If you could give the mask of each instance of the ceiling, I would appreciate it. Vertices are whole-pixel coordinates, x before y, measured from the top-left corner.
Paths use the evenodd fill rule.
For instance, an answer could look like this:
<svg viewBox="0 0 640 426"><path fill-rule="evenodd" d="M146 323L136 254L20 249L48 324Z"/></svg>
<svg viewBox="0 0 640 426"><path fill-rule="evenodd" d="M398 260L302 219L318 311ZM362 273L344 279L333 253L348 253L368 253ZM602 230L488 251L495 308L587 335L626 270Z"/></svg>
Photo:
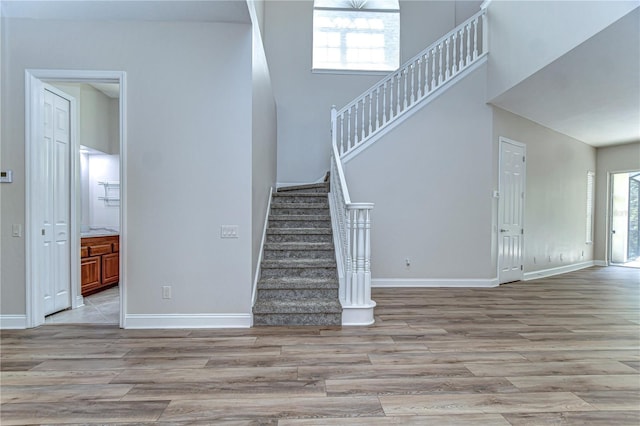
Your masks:
<svg viewBox="0 0 640 426"><path fill-rule="evenodd" d="M52 1L2 0L0 4L0 12L2 16L15 18L78 20L124 20L153 21L185 21L208 22L251 23L246 1L222 0L154 0L150 1L88 0Z"/></svg>
<svg viewBox="0 0 640 426"><path fill-rule="evenodd" d="M547 127L597 147L632 142L640 140L640 7L632 12L490 102L495 105Z"/></svg>

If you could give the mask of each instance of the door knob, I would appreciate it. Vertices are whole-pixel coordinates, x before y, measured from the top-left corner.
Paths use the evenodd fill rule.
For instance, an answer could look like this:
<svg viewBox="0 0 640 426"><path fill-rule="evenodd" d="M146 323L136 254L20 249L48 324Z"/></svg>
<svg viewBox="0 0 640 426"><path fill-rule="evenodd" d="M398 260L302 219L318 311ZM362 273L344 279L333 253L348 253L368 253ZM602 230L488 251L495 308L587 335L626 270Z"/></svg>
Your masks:
<svg viewBox="0 0 640 426"><path fill-rule="evenodd" d="M506 229L500 229L500 232L503 233L509 231Z"/></svg>

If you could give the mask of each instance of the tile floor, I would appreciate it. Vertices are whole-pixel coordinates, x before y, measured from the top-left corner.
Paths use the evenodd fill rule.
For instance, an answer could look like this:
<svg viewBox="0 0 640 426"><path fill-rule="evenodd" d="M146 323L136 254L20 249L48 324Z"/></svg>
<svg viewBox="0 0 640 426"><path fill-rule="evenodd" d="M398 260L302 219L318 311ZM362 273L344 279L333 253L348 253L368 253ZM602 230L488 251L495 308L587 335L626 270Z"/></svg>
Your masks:
<svg viewBox="0 0 640 426"><path fill-rule="evenodd" d="M45 317L45 324L72 324L76 323L97 324L119 324L119 287L115 286L98 293L84 297L84 306L72 310L70 309Z"/></svg>

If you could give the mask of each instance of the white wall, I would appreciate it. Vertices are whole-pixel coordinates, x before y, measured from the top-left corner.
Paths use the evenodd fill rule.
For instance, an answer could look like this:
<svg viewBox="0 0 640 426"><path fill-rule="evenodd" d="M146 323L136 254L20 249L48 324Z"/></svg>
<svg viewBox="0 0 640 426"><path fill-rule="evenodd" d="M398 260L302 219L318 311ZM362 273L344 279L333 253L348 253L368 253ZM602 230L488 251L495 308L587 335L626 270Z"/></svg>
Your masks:
<svg viewBox="0 0 640 426"><path fill-rule="evenodd" d="M329 167L330 149L330 109L332 105L341 107L381 79L384 75L336 74L311 73L313 1L309 0L299 1L267 1L265 5L265 46L272 75L274 91L278 107L278 183L301 183L314 181L323 178ZM400 1L401 42L401 63L412 57L455 26L456 22L460 22L479 10L479 2L423 1Z"/></svg>
<svg viewBox="0 0 640 426"><path fill-rule="evenodd" d="M596 0L594 1L492 1L488 7L489 27L489 62L488 99L492 100L622 17L640 4L638 0L628 1Z"/></svg>
<svg viewBox="0 0 640 426"><path fill-rule="evenodd" d="M499 148L498 139L502 136L526 144L526 188L524 222L524 273L566 266L593 260L593 244L586 244L586 221L587 171L595 171L596 163L595 148L499 108L494 108L494 160L496 164L495 188L497 189L497 164Z"/></svg>
<svg viewBox="0 0 640 426"><path fill-rule="evenodd" d="M255 280L255 273L261 246L261 241L265 223L266 211L269 199L270 189L276 185L277 159L277 122L276 107L271 84L271 79L263 45L261 34L258 30L258 26L255 20L252 32L253 37L252 66L252 179L252 280ZM264 2L255 2L255 6L262 6L258 11L264 12ZM251 18L259 20L260 13L256 18L250 9Z"/></svg>
<svg viewBox="0 0 640 426"><path fill-rule="evenodd" d="M609 261L607 248L608 240L608 219L610 182L609 177L609 173L632 171L640 170L640 142L635 143L601 148L597 148L596 188L595 211L595 253L594 258L600 263Z"/></svg>
<svg viewBox="0 0 640 426"><path fill-rule="evenodd" d="M431 282L445 279L466 281L476 279L487 282L496 277L495 265L492 261L491 242L493 172L492 143L492 110L485 103L486 65L483 65L372 145L346 164L346 177L353 202L375 202L372 218L372 276L375 283L400 279L424 280ZM410 258L411 266L405 267L405 258Z"/></svg>
<svg viewBox="0 0 640 426"><path fill-rule="evenodd" d="M251 27L245 24L176 23L156 22L91 22L8 19L3 22L2 68L2 165L14 169L14 184L0 186L2 200L2 268L1 309L3 314L25 313L25 238L11 238L11 224L25 224L24 115L24 68L108 70L121 70L127 72L127 191L126 207L128 225L126 261L127 314L170 314L249 313L251 284L251 125ZM223 223L239 225L240 239L220 239L220 227ZM173 285L173 299L161 300L162 285Z"/></svg>

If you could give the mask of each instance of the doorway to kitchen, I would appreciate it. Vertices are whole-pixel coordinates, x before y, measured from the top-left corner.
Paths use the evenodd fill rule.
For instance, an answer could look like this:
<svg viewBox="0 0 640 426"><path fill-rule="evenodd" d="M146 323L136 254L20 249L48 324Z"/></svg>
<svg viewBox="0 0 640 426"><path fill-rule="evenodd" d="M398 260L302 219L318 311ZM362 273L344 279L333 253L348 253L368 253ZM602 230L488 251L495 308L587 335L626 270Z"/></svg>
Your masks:
<svg viewBox="0 0 640 426"><path fill-rule="evenodd" d="M126 125L125 72L106 71L27 70L25 74L26 100L26 219L27 327L35 327L44 323L115 323L125 327L126 215ZM60 144L50 142L47 123L56 128L68 127L68 152L58 152ZM46 247L58 245L57 234L66 234L68 245L60 249L66 256L52 256ZM47 99L69 105L68 117L58 112ZM51 271L59 271L53 281L48 279ZM59 303L52 303L50 298L59 294ZM55 209L52 221L45 212ZM58 222L56 214L69 220ZM47 232L47 225L54 231Z"/></svg>
<svg viewBox="0 0 640 426"><path fill-rule="evenodd" d="M610 180L611 184L610 192L611 196L610 219L609 260L611 265L640 268L640 213L639 209L640 191L640 170L621 173L613 173Z"/></svg>

